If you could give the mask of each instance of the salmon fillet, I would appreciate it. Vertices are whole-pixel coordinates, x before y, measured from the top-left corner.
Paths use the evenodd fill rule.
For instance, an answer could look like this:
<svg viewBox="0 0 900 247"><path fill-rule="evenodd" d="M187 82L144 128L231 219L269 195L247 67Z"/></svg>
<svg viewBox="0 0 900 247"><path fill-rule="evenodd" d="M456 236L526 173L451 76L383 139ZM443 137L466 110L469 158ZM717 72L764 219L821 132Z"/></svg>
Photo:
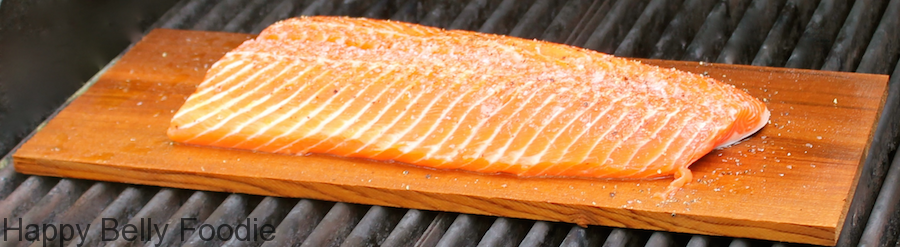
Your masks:
<svg viewBox="0 0 900 247"><path fill-rule="evenodd" d="M505 173L528 177L648 178L675 176L664 195L669 195L691 179L690 165L716 147L729 145L756 132L765 125L770 115L764 103L732 86L704 76L651 66L601 53L560 44L458 30L451 31L401 22L341 17L302 17L277 22L224 56L209 69L204 80L174 116L167 136L181 143L299 155L317 153L391 161L442 169L458 169L486 173Z"/></svg>

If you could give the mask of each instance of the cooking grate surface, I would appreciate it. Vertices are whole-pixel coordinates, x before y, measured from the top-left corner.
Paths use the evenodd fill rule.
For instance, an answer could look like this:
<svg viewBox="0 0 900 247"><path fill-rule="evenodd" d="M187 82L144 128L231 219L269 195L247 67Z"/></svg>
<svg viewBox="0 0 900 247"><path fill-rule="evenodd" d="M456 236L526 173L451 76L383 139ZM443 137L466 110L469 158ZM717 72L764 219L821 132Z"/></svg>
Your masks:
<svg viewBox="0 0 900 247"><path fill-rule="evenodd" d="M248 0L180 0L149 28L166 28L255 33L278 20L299 15L344 15L399 20L452 29L463 29L540 39L584 47L621 56L683 60L870 73L891 74L890 93L855 194L838 245L892 246L898 244L900 217L900 165L891 162L898 143L900 90L900 69L896 68L900 47L900 0L849 1L757 0L482 0L456 1L376 0ZM576 246L784 246L793 244L744 239L594 226L584 228L570 224L322 201L221 193L23 175L15 172L6 156L0 175L0 217L25 224L60 223L102 225L104 218L116 219L120 228L126 223L138 225L143 218L175 228L248 222L274 225L276 234L273 241L203 241L198 230L189 235L169 234L144 241L119 239L113 242L101 241L100 228L92 228L83 240L79 237L65 244L87 243L93 245L138 246L161 243L165 246ZM18 242L12 237L1 245L59 246L58 242Z"/></svg>

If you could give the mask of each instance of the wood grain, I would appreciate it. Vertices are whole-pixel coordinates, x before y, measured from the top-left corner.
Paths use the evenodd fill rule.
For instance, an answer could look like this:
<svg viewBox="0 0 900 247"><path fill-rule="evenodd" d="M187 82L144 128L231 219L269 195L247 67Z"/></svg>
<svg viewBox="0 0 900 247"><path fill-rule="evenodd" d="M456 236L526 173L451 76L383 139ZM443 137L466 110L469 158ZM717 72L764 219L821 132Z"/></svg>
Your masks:
<svg viewBox="0 0 900 247"><path fill-rule="evenodd" d="M159 29L150 33L101 76L98 81L51 120L13 155L16 169L23 173L205 190L304 198L576 223L751 238L828 245L834 244L886 94L887 76L876 75L652 60L642 60L646 63L706 74L735 85L764 100L773 113L770 124L750 139L732 147L712 152L692 166L695 179L669 201L651 200L652 193L663 189L671 180L604 180L545 178L522 179L503 175L483 175L466 172L428 169L410 166L324 156L291 156L185 145L168 141L165 131L174 112L202 79L206 69L226 52L252 36L237 34Z"/></svg>

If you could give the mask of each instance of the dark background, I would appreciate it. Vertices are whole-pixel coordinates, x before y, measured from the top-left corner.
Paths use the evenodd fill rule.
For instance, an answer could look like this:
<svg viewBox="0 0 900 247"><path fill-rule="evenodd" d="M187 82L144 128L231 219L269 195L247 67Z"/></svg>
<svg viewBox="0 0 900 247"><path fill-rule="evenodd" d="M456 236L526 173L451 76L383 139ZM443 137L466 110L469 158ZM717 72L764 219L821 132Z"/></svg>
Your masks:
<svg viewBox="0 0 900 247"><path fill-rule="evenodd" d="M141 38L146 29L177 1L169 0L0 0L0 157L4 156L39 124L50 115L97 72L119 54L130 44Z"/></svg>

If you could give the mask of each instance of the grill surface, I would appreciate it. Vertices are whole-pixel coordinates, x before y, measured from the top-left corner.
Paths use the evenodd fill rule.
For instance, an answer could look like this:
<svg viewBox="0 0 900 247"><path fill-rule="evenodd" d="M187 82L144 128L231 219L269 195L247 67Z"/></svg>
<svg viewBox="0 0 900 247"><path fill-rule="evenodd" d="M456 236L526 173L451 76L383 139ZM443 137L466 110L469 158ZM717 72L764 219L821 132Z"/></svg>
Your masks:
<svg viewBox="0 0 900 247"><path fill-rule="evenodd" d="M275 0L180 0L149 28L168 28L255 33L278 20L298 15L344 15L399 20L452 29L465 29L559 42L623 56L886 74L892 73L889 96L861 175L838 245L897 246L900 223L900 164L891 164L898 143L900 90L900 68L896 68L900 49L900 0L847 1L763 0L479 0L459 1L373 0ZM569 224L319 201L208 192L23 175L15 172L6 156L0 175L0 217L25 224L60 223L102 225L102 218L112 218L121 223L139 224L141 219L168 224L173 228L248 222L276 225L274 241L202 241L199 231L187 236L168 234L145 241L120 239L113 242L101 241L100 228L92 228L85 239L78 237L64 245L83 242L93 245L137 246L161 243L166 246L555 246L785 246L790 244L743 239L593 226L585 228ZM58 242L26 242L6 241L0 245L59 246ZM198 218L186 222L181 218Z"/></svg>

